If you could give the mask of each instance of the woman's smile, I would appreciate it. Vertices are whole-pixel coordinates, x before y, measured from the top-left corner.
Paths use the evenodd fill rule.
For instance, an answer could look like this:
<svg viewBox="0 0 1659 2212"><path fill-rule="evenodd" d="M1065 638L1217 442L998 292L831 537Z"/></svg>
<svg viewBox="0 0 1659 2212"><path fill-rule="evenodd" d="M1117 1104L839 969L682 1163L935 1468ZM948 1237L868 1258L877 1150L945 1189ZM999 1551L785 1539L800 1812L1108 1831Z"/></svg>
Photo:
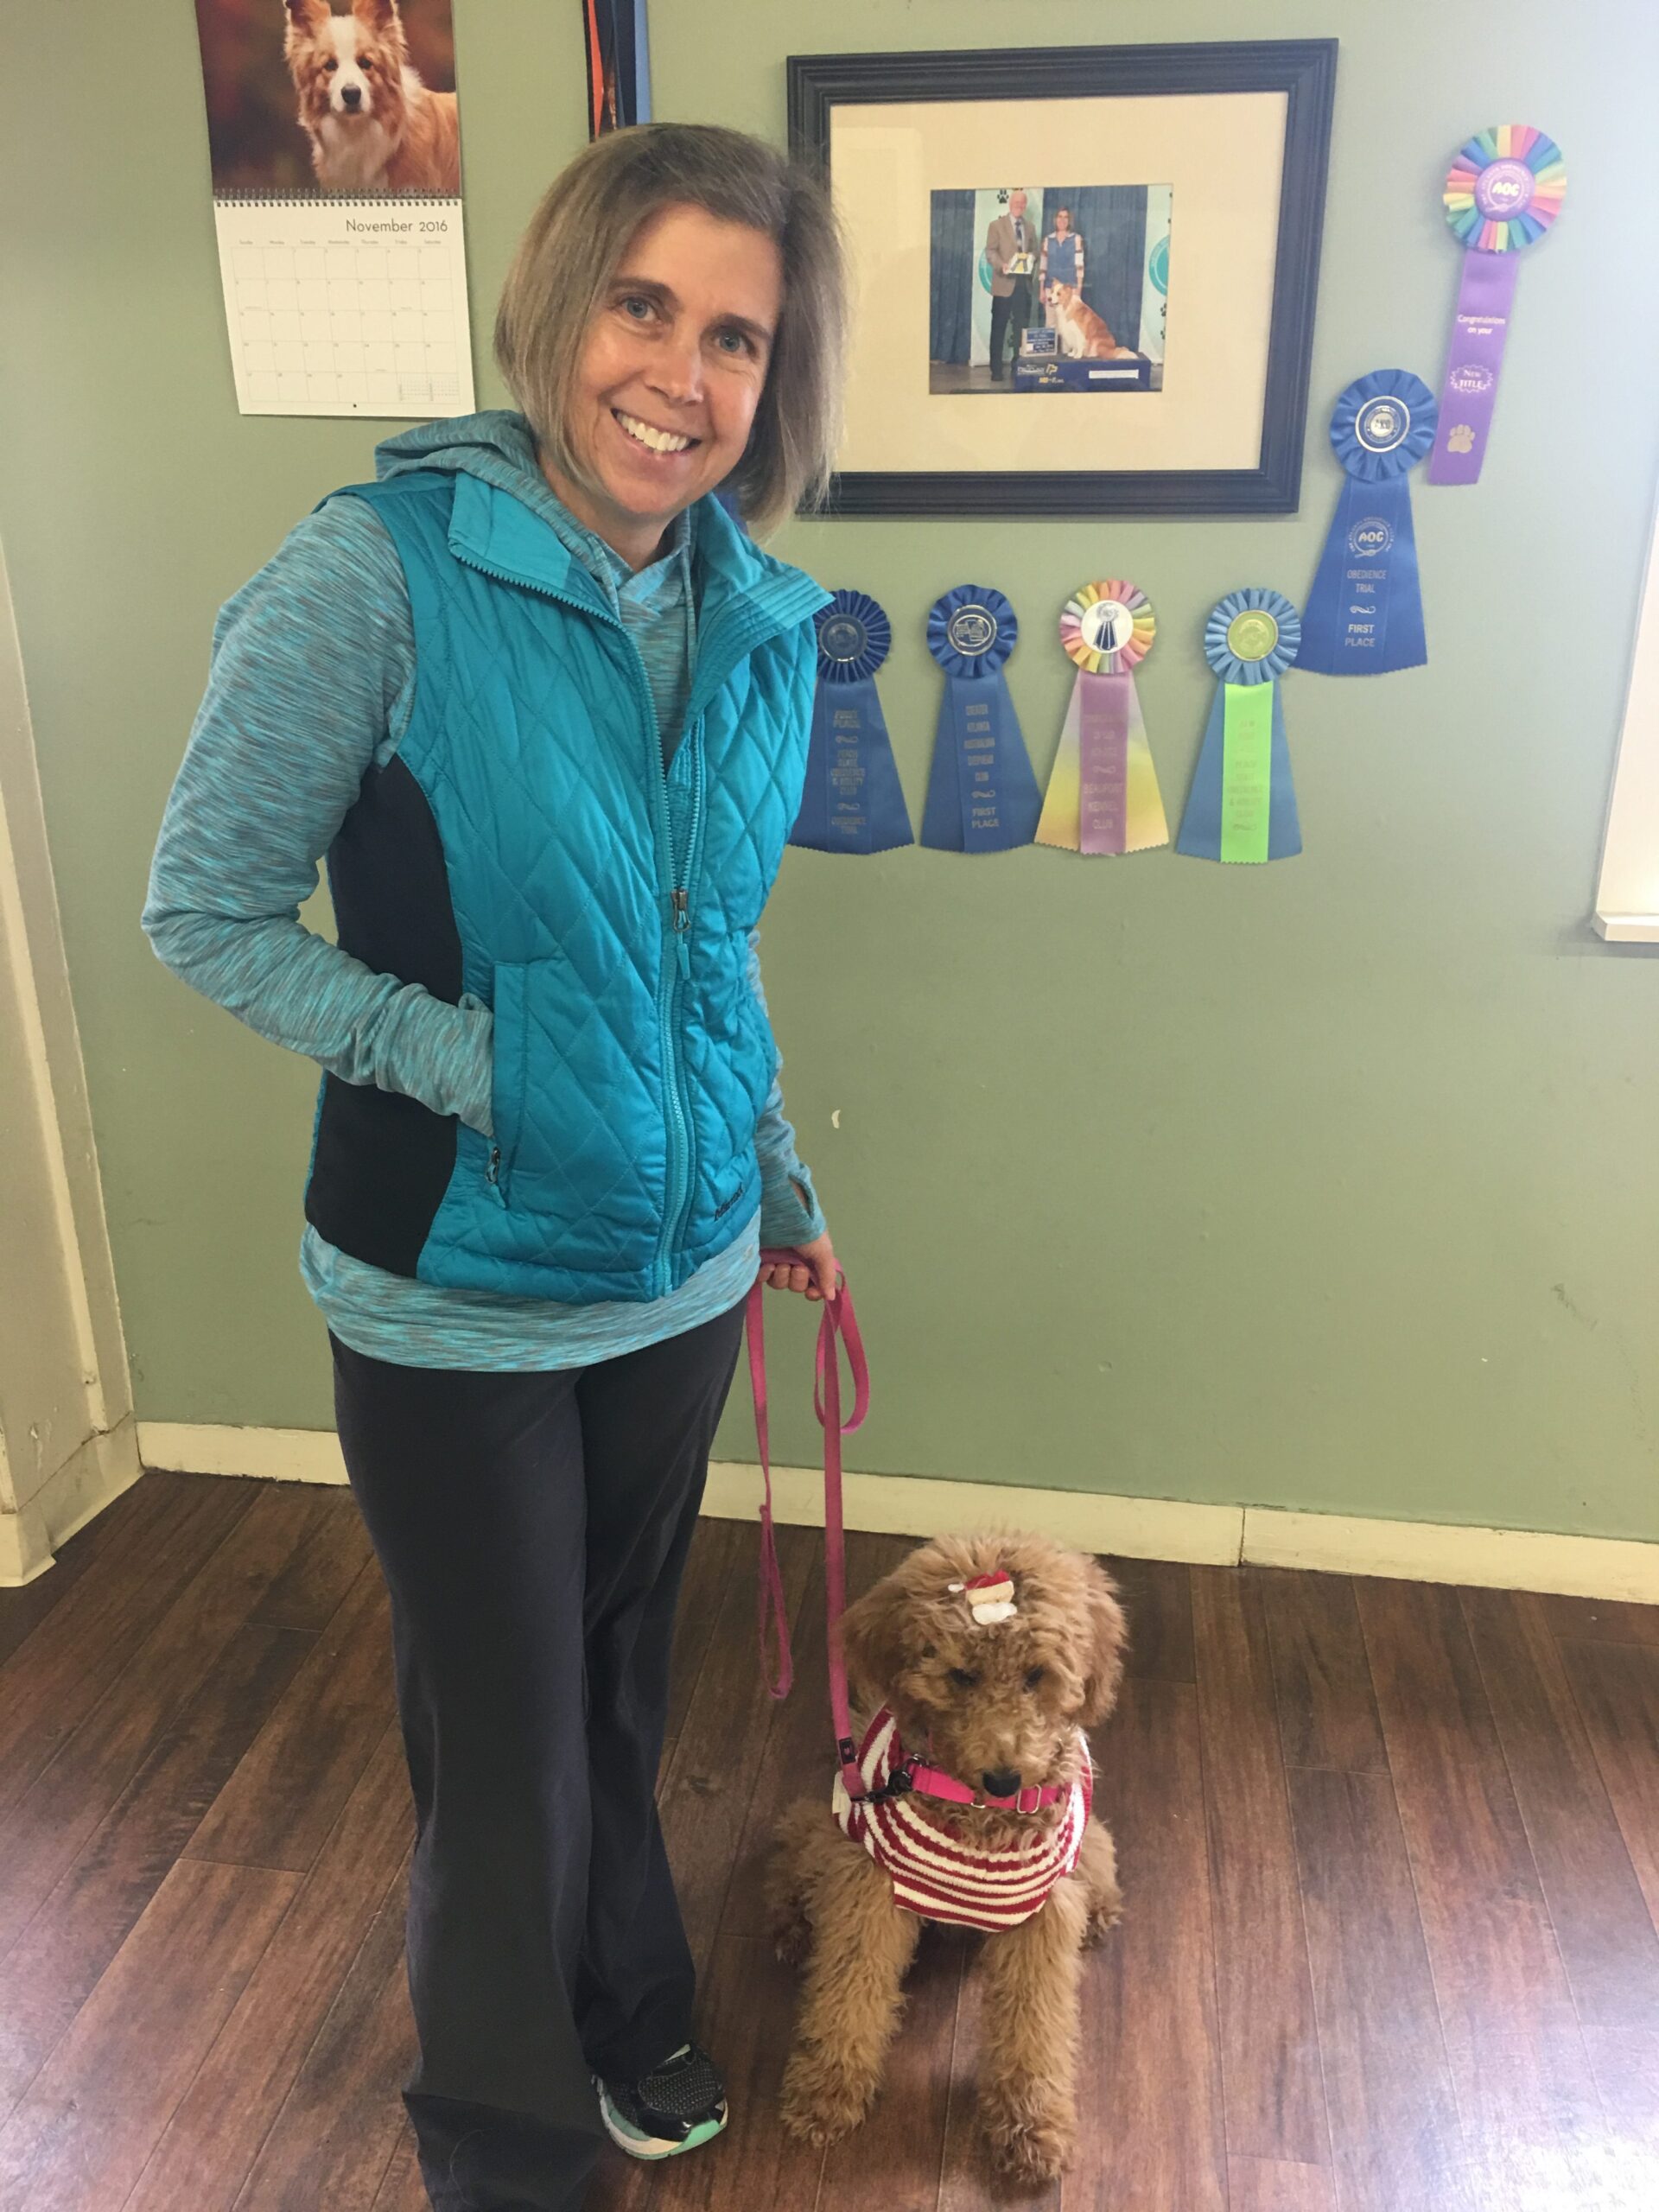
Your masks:
<svg viewBox="0 0 1659 2212"><path fill-rule="evenodd" d="M702 441L687 434L668 429L618 407L613 407L611 412L631 444L662 460L671 460L697 448Z"/></svg>

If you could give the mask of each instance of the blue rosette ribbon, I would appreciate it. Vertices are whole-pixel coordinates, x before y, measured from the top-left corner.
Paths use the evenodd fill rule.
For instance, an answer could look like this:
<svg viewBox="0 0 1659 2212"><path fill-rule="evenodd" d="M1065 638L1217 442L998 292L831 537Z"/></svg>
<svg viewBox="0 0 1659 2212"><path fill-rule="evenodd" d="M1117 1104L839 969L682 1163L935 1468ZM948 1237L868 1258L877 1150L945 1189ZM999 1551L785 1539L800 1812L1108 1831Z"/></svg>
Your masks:
<svg viewBox="0 0 1659 2212"><path fill-rule="evenodd" d="M891 648L891 626L881 606L866 594L842 588L816 616L819 663L802 804L788 842L822 851L865 855L913 843L913 834L874 678Z"/></svg>
<svg viewBox="0 0 1659 2212"><path fill-rule="evenodd" d="M1224 862L1261 862L1293 856L1302 848L1279 680L1298 658L1306 628L1288 599L1268 587L1249 587L1230 594L1212 609L1205 631L1205 656L1220 680L1211 708L1176 846L1181 855Z"/></svg>
<svg viewBox="0 0 1659 2212"><path fill-rule="evenodd" d="M1007 599L990 587L963 584L942 595L929 611L927 647L946 674L945 693L940 709L920 841L925 847L972 853L1007 849L1032 842L1040 812L1040 794L1001 670L1019 638L1017 620Z"/></svg>
<svg viewBox="0 0 1659 2212"><path fill-rule="evenodd" d="M1349 385L1337 402L1331 425L1331 442L1347 478L1304 611L1299 666L1330 675L1375 675L1421 664L1427 659L1408 484L1408 472L1431 451L1439 413L1430 388L1409 371L1376 371Z"/></svg>

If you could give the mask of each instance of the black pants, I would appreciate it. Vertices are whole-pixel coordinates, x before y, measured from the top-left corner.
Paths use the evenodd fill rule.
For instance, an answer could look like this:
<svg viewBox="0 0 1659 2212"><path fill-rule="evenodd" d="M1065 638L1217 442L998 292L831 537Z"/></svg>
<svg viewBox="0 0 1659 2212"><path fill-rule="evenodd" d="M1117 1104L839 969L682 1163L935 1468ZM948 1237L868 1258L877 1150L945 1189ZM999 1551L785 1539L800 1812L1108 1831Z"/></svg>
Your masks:
<svg viewBox="0 0 1659 2212"><path fill-rule="evenodd" d="M1004 353L1009 323L1013 320L1016 353L1021 334L1031 321L1031 280L1026 276L1014 278L1013 293L1005 296L992 296L989 346L991 371L994 380L1003 380L1008 372Z"/></svg>
<svg viewBox="0 0 1659 2212"><path fill-rule="evenodd" d="M338 1427L347 1471L390 1591L397 1700L417 1824L406 1935L408 1977L421 2056L403 2093L436 2212L577 2212L603 2136L590 2075L636 2078L691 2038L694 1974L655 1807L676 1601L705 1482L709 1452L741 1343L742 1306L658 1344L578 1370L525 1375L404 1368L359 1355L333 1338Z"/></svg>

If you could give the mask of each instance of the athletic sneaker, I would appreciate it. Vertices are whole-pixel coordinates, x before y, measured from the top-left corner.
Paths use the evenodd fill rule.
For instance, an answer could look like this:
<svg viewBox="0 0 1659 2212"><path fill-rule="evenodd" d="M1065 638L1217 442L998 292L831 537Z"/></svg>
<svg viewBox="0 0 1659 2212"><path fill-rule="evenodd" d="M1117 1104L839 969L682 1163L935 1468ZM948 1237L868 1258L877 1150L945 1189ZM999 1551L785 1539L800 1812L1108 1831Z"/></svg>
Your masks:
<svg viewBox="0 0 1659 2212"><path fill-rule="evenodd" d="M627 2154L643 2160L662 2159L694 2148L719 2133L727 2125L728 2107L723 2081L713 2061L699 2047L684 2044L650 2074L630 2084L607 2082L594 2075L604 2124L613 2140Z"/></svg>

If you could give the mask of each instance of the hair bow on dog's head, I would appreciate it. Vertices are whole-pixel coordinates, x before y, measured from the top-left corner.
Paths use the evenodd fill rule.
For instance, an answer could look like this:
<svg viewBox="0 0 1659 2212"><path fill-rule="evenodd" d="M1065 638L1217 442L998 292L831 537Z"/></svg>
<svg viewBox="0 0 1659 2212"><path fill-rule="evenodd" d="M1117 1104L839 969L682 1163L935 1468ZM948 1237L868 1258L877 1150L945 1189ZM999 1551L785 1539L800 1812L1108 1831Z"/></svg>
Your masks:
<svg viewBox="0 0 1659 2212"><path fill-rule="evenodd" d="M957 1581L948 1584L949 1592L964 1594L976 1624L993 1624L1014 1617L1017 1611L1012 1574L1001 1569L968 1580L966 1583Z"/></svg>

